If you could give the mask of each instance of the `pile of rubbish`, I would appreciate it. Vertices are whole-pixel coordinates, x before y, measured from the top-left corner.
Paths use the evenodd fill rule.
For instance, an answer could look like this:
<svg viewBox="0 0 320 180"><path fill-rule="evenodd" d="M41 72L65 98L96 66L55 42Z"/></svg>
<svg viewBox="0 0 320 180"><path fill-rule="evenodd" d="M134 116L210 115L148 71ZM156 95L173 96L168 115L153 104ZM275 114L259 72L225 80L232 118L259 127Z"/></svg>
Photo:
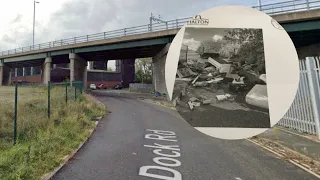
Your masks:
<svg viewBox="0 0 320 180"><path fill-rule="evenodd" d="M197 107L202 105L200 104L204 105L208 105L212 102L211 101L205 98L201 98L191 97L188 102L189 107L192 111L194 107Z"/></svg>
<svg viewBox="0 0 320 180"><path fill-rule="evenodd" d="M266 74L258 75L251 69L249 65L243 65L242 67L232 62L225 61L221 59L214 59L209 57L205 67L200 74L198 69L195 70L190 68L184 64L182 68L178 68L177 74L179 78L189 82L189 86L198 87L202 87L211 89L215 87L219 88L221 84L229 86L229 93L221 94L215 94L215 99L219 102L228 101L233 102L238 93L246 93L245 98L246 103L261 108L268 109L268 102L266 80ZM189 99L188 104L191 111L196 107L203 105L207 105L212 102L207 98L201 98L193 97ZM184 88L180 94L173 101L174 105L186 94ZM194 68L197 65L193 65Z"/></svg>

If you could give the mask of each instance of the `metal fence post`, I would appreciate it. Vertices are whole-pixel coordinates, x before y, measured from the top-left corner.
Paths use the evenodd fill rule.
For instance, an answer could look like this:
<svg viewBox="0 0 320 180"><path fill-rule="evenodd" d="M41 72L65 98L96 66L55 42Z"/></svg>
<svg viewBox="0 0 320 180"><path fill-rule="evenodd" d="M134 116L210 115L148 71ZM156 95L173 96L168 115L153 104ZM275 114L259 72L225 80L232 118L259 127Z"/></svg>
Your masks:
<svg viewBox="0 0 320 180"><path fill-rule="evenodd" d="M187 56L188 58L188 47L187 45L186 54L186 61L188 61Z"/></svg>
<svg viewBox="0 0 320 180"><path fill-rule="evenodd" d="M80 93L82 96L83 86L83 82L81 82L80 85Z"/></svg>
<svg viewBox="0 0 320 180"><path fill-rule="evenodd" d="M306 0L307 8L307 10L310 10L309 1L310 0Z"/></svg>
<svg viewBox="0 0 320 180"><path fill-rule="evenodd" d="M14 107L15 105L14 110L14 145L16 145L17 135L17 114L18 98L18 85L16 82L15 87L15 102Z"/></svg>
<svg viewBox="0 0 320 180"><path fill-rule="evenodd" d="M89 40L89 35L85 36L87 37L87 43Z"/></svg>
<svg viewBox="0 0 320 180"><path fill-rule="evenodd" d="M76 85L74 85L75 93L75 101L77 97L77 94L76 89L77 91Z"/></svg>
<svg viewBox="0 0 320 180"><path fill-rule="evenodd" d="M316 96L316 93L318 90L315 86L316 83L320 83L316 81L315 80L313 74L315 70L314 68L315 66L315 59L312 57L307 57L306 60L306 65L307 73L309 81L308 85L309 85L310 90L311 100L313 112L315 122L316 130L317 137L320 138L320 117L319 110L320 106L319 101L319 97Z"/></svg>
<svg viewBox="0 0 320 180"><path fill-rule="evenodd" d="M126 36L126 28L124 28L124 36Z"/></svg>
<svg viewBox="0 0 320 180"><path fill-rule="evenodd" d="M51 84L49 80L48 83L48 117L50 120L50 98L51 88Z"/></svg>
<svg viewBox="0 0 320 180"><path fill-rule="evenodd" d="M66 81L65 88L65 99L67 105L68 99L68 83Z"/></svg>
<svg viewBox="0 0 320 180"><path fill-rule="evenodd" d="M176 19L176 28L178 28L178 19Z"/></svg>

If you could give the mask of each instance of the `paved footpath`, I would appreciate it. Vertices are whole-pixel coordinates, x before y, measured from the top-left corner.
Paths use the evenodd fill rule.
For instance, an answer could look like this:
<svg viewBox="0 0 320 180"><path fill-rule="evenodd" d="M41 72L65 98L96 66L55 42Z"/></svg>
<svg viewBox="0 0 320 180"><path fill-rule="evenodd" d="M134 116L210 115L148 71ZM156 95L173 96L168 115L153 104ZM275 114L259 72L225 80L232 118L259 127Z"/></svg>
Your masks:
<svg viewBox="0 0 320 180"><path fill-rule="evenodd" d="M170 109L153 104L133 99L124 98L119 96L107 96L102 93L96 93L97 98L107 105L111 113L101 121L91 139L75 156L53 179L58 180L134 180L161 179L176 180L180 179L187 180L273 180L312 180L317 178L310 174L286 161L277 158L272 154L263 150L246 140L234 141L219 140L205 135L195 130L182 119L179 114Z"/></svg>

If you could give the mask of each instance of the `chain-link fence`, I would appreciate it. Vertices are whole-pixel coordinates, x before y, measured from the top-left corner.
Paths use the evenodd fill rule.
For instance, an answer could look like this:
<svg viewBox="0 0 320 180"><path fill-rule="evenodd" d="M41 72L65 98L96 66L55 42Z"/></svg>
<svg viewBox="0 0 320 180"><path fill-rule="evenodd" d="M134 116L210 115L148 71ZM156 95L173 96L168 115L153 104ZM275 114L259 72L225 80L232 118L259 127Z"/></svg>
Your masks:
<svg viewBox="0 0 320 180"><path fill-rule="evenodd" d="M59 117L51 112L56 113L62 111L55 111L55 108L68 107L67 104L72 101L75 101L81 97L83 89L83 83L79 81L80 82L73 82L53 83L49 82L47 85L35 84L28 84L16 83L12 86L4 86L0 87L0 143L5 144L16 144L17 141L24 140L29 137L34 137L37 133L37 127L47 127L45 119Z"/></svg>

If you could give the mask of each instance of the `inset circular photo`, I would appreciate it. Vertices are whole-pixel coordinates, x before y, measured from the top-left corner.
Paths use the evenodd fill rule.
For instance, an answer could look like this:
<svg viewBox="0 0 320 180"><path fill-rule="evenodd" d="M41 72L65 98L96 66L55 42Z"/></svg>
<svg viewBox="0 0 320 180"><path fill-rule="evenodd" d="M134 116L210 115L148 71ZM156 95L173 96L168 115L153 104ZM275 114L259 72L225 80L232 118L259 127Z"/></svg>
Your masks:
<svg viewBox="0 0 320 180"><path fill-rule="evenodd" d="M299 71L298 56L292 41L289 36L279 23L268 15L255 9L244 6L219 6L211 9L194 16L178 33L171 44L166 61L166 84L170 99L184 120L201 132L214 137L224 139L240 139L252 137L272 127L284 116L294 99L299 81Z"/></svg>

